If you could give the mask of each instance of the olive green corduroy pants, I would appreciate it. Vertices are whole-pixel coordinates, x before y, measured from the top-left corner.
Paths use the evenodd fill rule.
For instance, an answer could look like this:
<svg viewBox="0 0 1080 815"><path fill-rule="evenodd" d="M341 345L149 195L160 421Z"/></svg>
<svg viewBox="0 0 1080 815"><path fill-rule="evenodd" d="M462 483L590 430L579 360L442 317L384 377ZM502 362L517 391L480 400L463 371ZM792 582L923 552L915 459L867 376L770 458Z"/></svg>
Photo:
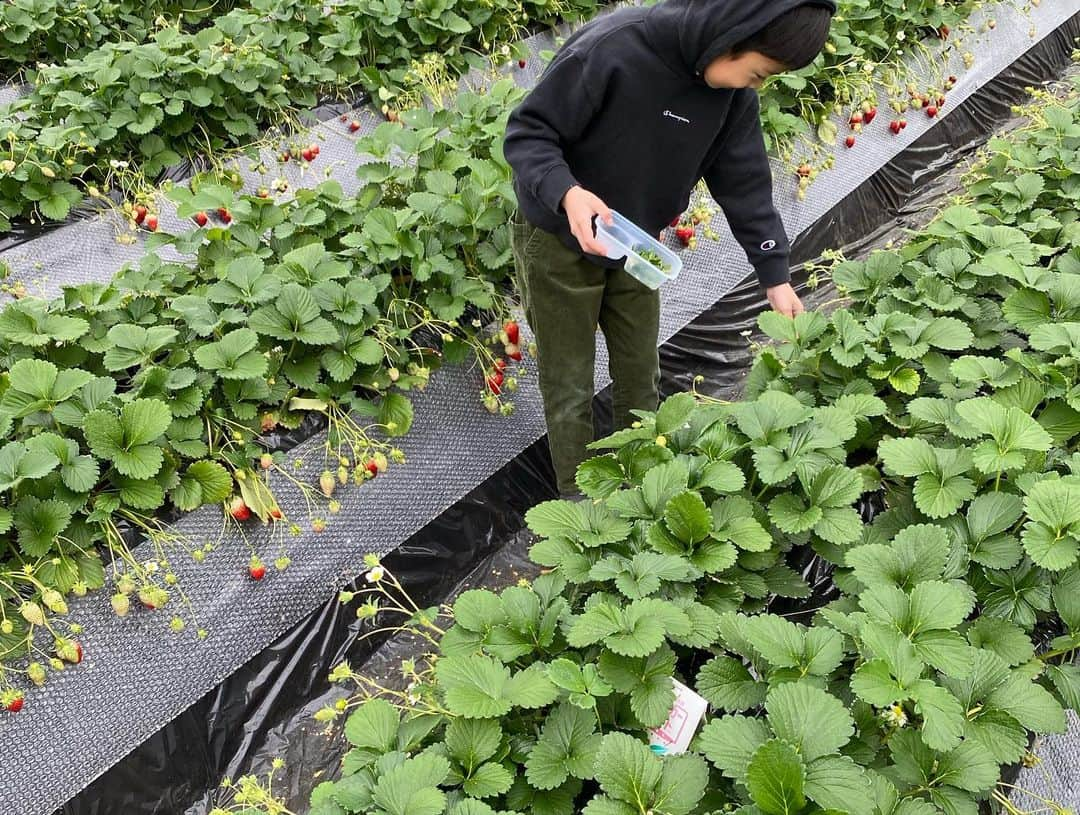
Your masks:
<svg viewBox="0 0 1080 815"><path fill-rule="evenodd" d="M540 387L548 430L549 445L561 495L577 492L575 476L578 465L593 454L585 446L594 439L592 404L594 393L595 341L597 327L603 332L609 353L609 372L613 382L613 415L615 430L629 426L635 420L630 409L657 410L660 375L657 343L660 311L659 292L648 288L621 269L605 269L564 246L555 236L530 224L518 212L512 222L512 244L518 288L527 320L536 338Z"/></svg>

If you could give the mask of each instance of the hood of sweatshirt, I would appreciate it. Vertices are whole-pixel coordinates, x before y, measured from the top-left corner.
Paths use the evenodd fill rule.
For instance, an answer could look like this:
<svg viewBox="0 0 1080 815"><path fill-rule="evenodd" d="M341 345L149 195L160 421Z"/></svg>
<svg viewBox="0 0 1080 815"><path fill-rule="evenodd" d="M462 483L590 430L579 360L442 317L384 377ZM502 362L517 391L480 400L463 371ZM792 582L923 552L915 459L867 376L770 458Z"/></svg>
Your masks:
<svg viewBox="0 0 1080 815"><path fill-rule="evenodd" d="M645 18L646 33L661 58L673 69L694 76L699 76L713 59L729 51L736 45L767 26L770 22L785 12L803 5L819 5L836 12L836 4L831 0L666 0L647 11Z"/></svg>

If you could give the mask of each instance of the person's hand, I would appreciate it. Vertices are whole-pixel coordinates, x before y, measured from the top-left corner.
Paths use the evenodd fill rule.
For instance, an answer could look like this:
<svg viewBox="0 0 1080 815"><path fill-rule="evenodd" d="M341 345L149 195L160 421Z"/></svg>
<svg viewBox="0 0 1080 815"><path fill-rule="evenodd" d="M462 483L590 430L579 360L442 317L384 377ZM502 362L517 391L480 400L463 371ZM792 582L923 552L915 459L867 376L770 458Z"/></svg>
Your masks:
<svg viewBox="0 0 1080 815"><path fill-rule="evenodd" d="M768 288L766 292L768 300L773 310L786 316L793 318L805 310L803 305L790 283L785 283Z"/></svg>
<svg viewBox="0 0 1080 815"><path fill-rule="evenodd" d="M611 210L599 197L579 186L574 186L564 195L561 204L567 216L571 231L584 252L606 257L606 247L593 236L592 217L598 214L608 226L612 224Z"/></svg>

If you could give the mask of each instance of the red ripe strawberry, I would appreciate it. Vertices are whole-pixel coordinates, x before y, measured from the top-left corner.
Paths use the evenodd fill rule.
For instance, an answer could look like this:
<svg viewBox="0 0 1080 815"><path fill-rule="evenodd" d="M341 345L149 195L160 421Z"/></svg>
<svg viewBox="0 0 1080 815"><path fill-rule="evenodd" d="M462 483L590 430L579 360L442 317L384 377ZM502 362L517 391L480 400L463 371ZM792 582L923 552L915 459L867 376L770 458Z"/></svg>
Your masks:
<svg viewBox="0 0 1080 815"><path fill-rule="evenodd" d="M145 225L149 231L156 231L158 227L158 220L157 216L153 215L148 215L145 220Z"/></svg>
<svg viewBox="0 0 1080 815"><path fill-rule="evenodd" d="M194 219L198 226L203 227L208 223L208 217L205 212L201 211L195 214Z"/></svg>
<svg viewBox="0 0 1080 815"><path fill-rule="evenodd" d="M856 139L854 135L850 135L846 138L845 143L847 148L851 148L855 146L856 142Z"/></svg>
<svg viewBox="0 0 1080 815"><path fill-rule="evenodd" d="M348 117L344 114L340 115L339 119L342 123L346 122Z"/></svg>
<svg viewBox="0 0 1080 815"><path fill-rule="evenodd" d="M900 125L901 129L905 129L907 125L907 120L903 118L900 121Z"/></svg>
<svg viewBox="0 0 1080 815"><path fill-rule="evenodd" d="M258 581L264 579L266 572L266 566L260 561L251 561L249 565L249 575L251 579Z"/></svg>
<svg viewBox="0 0 1080 815"><path fill-rule="evenodd" d="M354 120L349 123L349 131L353 133L357 132L361 127L360 121Z"/></svg>
<svg viewBox="0 0 1080 815"><path fill-rule="evenodd" d="M281 153L280 158L283 163L290 161L292 156L291 151L287 150Z"/></svg>
<svg viewBox="0 0 1080 815"><path fill-rule="evenodd" d="M950 34L950 29L948 25L943 25L939 28L938 33L939 37L943 40L948 38Z"/></svg>
<svg viewBox="0 0 1080 815"><path fill-rule="evenodd" d="M501 388L504 378L503 372L497 370L487 377L486 382L487 388L492 394L499 395L501 392Z"/></svg>
<svg viewBox="0 0 1080 815"><path fill-rule="evenodd" d="M524 69L526 66L526 60L524 59L519 59L518 64L519 69Z"/></svg>
<svg viewBox="0 0 1080 815"><path fill-rule="evenodd" d="M280 508L275 506L269 512L270 517L276 520L283 520L283 514Z"/></svg>
<svg viewBox="0 0 1080 815"><path fill-rule="evenodd" d="M849 122L850 125L853 126L857 124L862 124L864 121L864 116L861 111L857 111L851 115Z"/></svg>
<svg viewBox="0 0 1080 815"><path fill-rule="evenodd" d="M956 76L952 75L951 74L948 78L949 83L953 84L954 85L956 84L958 80Z"/></svg>
<svg viewBox="0 0 1080 815"><path fill-rule="evenodd" d="M507 365L506 361L500 358L495 361L493 366L495 370L501 372L505 371Z"/></svg>
<svg viewBox="0 0 1080 815"><path fill-rule="evenodd" d="M17 713L22 710L24 703L24 698L21 696L17 696L7 703L6 710L13 713Z"/></svg>
<svg viewBox="0 0 1080 815"><path fill-rule="evenodd" d="M519 341L519 327L516 321L510 320L505 323L503 329L506 333L508 344L517 344Z"/></svg>
<svg viewBox="0 0 1080 815"><path fill-rule="evenodd" d="M370 460L364 465L367 472L373 477L374 477L378 474L379 470L377 463L373 460Z"/></svg>
<svg viewBox="0 0 1080 815"><path fill-rule="evenodd" d="M245 521L251 518L251 510L246 504L241 496L238 495L233 497L230 503L229 510L232 517L238 521Z"/></svg>
<svg viewBox="0 0 1080 815"><path fill-rule="evenodd" d="M301 156L303 160L309 163L313 161L315 157L311 150L306 148L301 151Z"/></svg>
<svg viewBox="0 0 1080 815"><path fill-rule="evenodd" d="M681 216L675 216L668 225L672 228L675 228L679 226Z"/></svg>
<svg viewBox="0 0 1080 815"><path fill-rule="evenodd" d="M676 236L683 245L687 245L694 236L695 232L692 226L681 226L676 231Z"/></svg>
<svg viewBox="0 0 1080 815"><path fill-rule="evenodd" d="M320 152L320 146L316 143L312 143L308 148L312 153L313 155L318 156Z"/></svg>
<svg viewBox="0 0 1080 815"><path fill-rule="evenodd" d="M926 109L926 114L930 119L936 116L938 112L938 109L936 105L929 105Z"/></svg>
<svg viewBox="0 0 1080 815"><path fill-rule="evenodd" d="M229 224L231 222L232 218L231 214L227 208L222 207L217 210L217 215L225 224Z"/></svg>
<svg viewBox="0 0 1080 815"><path fill-rule="evenodd" d="M873 121L876 116L878 111L876 107L871 107L870 110L866 111L864 115L864 123L868 125Z"/></svg>
<svg viewBox="0 0 1080 815"><path fill-rule="evenodd" d="M895 134L900 134L902 127L900 120L894 120L889 124L890 130Z"/></svg>
<svg viewBox="0 0 1080 815"><path fill-rule="evenodd" d="M505 346L504 351L509 358L515 361L521 361L522 355L519 345L515 343L511 343Z"/></svg>
<svg viewBox="0 0 1080 815"><path fill-rule="evenodd" d="M937 106L940 108L944 106L946 101L946 97L944 95L940 95L937 100Z"/></svg>
<svg viewBox="0 0 1080 815"><path fill-rule="evenodd" d="M134 219L136 224L142 224L147 215L148 209L142 205L137 205L134 209Z"/></svg>

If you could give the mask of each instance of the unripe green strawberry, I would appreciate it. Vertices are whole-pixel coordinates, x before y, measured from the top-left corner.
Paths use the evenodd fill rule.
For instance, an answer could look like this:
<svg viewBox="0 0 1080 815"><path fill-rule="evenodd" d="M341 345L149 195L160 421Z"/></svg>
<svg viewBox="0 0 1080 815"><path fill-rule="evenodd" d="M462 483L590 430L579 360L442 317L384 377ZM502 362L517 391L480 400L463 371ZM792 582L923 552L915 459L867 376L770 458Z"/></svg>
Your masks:
<svg viewBox="0 0 1080 815"><path fill-rule="evenodd" d="M88 591L88 587L86 583L80 580L74 584L71 591L76 597L82 597L86 595Z"/></svg>
<svg viewBox="0 0 1080 815"><path fill-rule="evenodd" d="M118 591L124 594L129 595L135 592L136 586L134 579L129 575L125 574L118 579L117 586Z"/></svg>
<svg viewBox="0 0 1080 815"><path fill-rule="evenodd" d="M46 607L55 614L62 615L68 613L68 608L63 596L59 592L54 589L46 589L42 594L42 600Z"/></svg>
<svg viewBox="0 0 1080 815"><path fill-rule="evenodd" d="M179 632L183 631L186 626L186 624L182 618L177 617L173 617L170 621L169 626L171 630L175 632Z"/></svg>
<svg viewBox="0 0 1080 815"><path fill-rule="evenodd" d="M348 481L348 471L346 466L339 466L337 473L338 482L344 486Z"/></svg>
<svg viewBox="0 0 1080 815"><path fill-rule="evenodd" d="M31 601L25 601L20 607L20 614L25 620L33 625L43 625L45 622L44 612L38 604Z"/></svg>
<svg viewBox="0 0 1080 815"><path fill-rule="evenodd" d="M4 619L0 624L0 631L4 634L11 634L14 630L14 626L13 622L9 619Z"/></svg>
<svg viewBox="0 0 1080 815"><path fill-rule="evenodd" d="M381 452L376 452L372 458L379 472L385 472L388 466L387 457Z"/></svg>
<svg viewBox="0 0 1080 815"><path fill-rule="evenodd" d="M130 601L128 595L118 592L111 597L111 604L114 611L117 615L122 617L127 615L130 609Z"/></svg>
<svg viewBox="0 0 1080 815"><path fill-rule="evenodd" d="M138 596L143 605L149 609L153 610L157 608L157 597L153 587L147 586L139 590Z"/></svg>
<svg viewBox="0 0 1080 815"><path fill-rule="evenodd" d="M266 470L270 469L273 464L273 459L272 455L268 453L264 453L260 458L260 465L262 469Z"/></svg>
<svg viewBox="0 0 1080 815"><path fill-rule="evenodd" d="M46 679L46 672L44 666L39 662L36 661L29 664L27 670L28 677L35 685L39 686L43 685Z"/></svg>
<svg viewBox="0 0 1080 815"><path fill-rule="evenodd" d="M65 669L66 665L62 660L57 657L49 657L49 663L50 667L57 671L61 671Z"/></svg>
<svg viewBox="0 0 1080 815"><path fill-rule="evenodd" d="M329 470L325 470L320 476L319 481L319 485L322 492L327 498L331 497L334 491L336 484L334 476Z"/></svg>

